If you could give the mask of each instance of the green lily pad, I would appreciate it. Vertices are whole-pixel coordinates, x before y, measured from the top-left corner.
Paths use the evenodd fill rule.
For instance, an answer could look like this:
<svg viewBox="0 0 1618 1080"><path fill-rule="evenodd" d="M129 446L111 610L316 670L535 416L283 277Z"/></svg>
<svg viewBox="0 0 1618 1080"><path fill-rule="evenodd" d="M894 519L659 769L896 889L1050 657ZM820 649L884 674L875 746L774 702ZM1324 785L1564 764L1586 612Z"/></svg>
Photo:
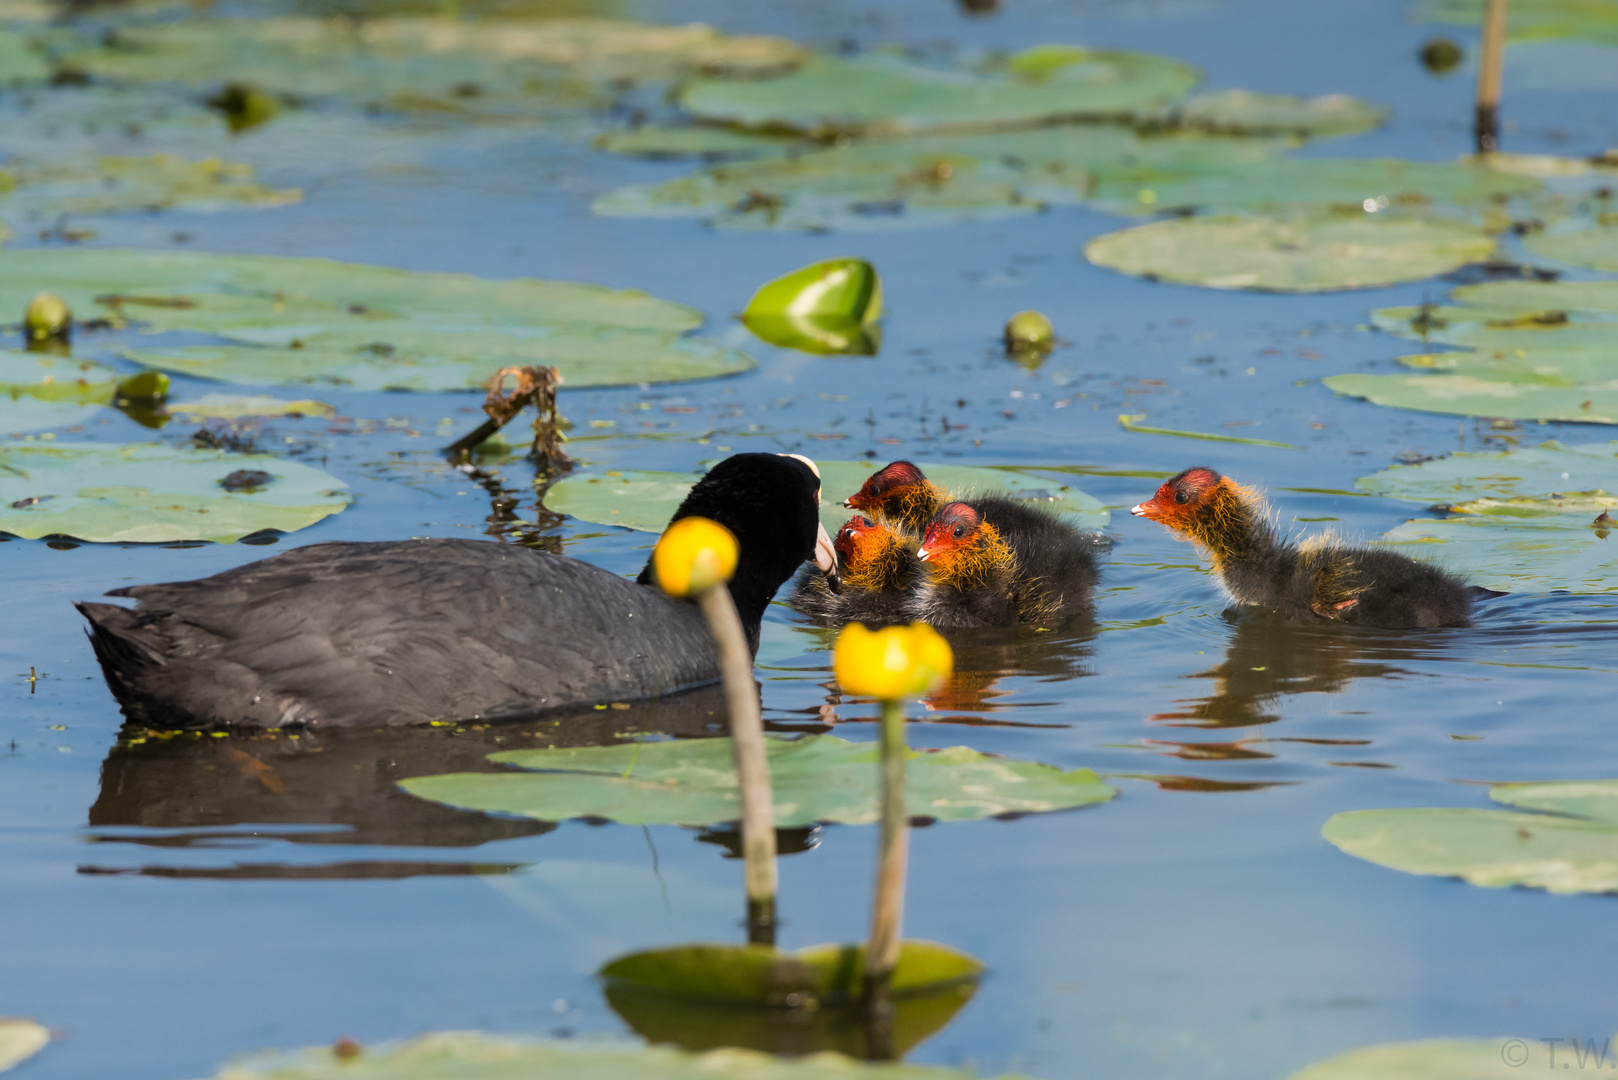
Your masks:
<svg viewBox="0 0 1618 1080"><path fill-rule="evenodd" d="M337 97L361 104L471 118L540 119L559 109L581 109L606 100L613 80L665 80L705 70L755 76L790 68L802 60L802 49L777 37L728 37L704 25L660 26L602 18L484 21L402 17L328 20L309 18L245 19L217 18L122 27L110 44L66 54L63 63L103 78L141 82L182 82L197 86L236 81L294 99Z"/></svg>
<svg viewBox="0 0 1618 1080"><path fill-rule="evenodd" d="M1177 110L1178 119L1185 124L1214 131L1245 134L1260 133L1280 133L1311 137L1343 135L1371 130L1382 125L1391 111L1387 107L1373 105L1344 94L1333 94L1310 99L1284 94L1262 93L1233 89L1200 95L1188 101Z"/></svg>
<svg viewBox="0 0 1618 1080"><path fill-rule="evenodd" d="M95 416L114 396L118 376L115 369L99 363L43 353L0 349L0 434L29 432L80 424Z"/></svg>
<svg viewBox="0 0 1618 1080"><path fill-rule="evenodd" d="M175 448L160 444L39 443L0 445L0 532L30 539L59 534L94 542L166 542L204 540L230 543L267 528L291 533L347 508L350 498L343 483L332 475L309 466L266 455Z"/></svg>
<svg viewBox="0 0 1618 1080"><path fill-rule="evenodd" d="M1496 376L1466 374L1426 376L1408 375L1375 375L1354 373L1327 377L1321 382L1338 394L1365 399L1380 405L1456 415L1618 424L1618 385L1594 386L1571 386L1528 374L1502 373Z"/></svg>
<svg viewBox="0 0 1618 1080"><path fill-rule="evenodd" d="M500 752L489 760L539 771L528 773L463 773L405 779L399 785L412 795L459 808L557 821L580 817L600 817L626 824L714 825L738 818L738 792L728 737L547 750ZM975 820L1003 814L1045 812L1109 801L1116 792L1088 769L1064 771L1052 766L980 754L963 746L946 750L910 752L906 786L910 814L944 821ZM810 736L794 740L771 738L767 745L777 828L803 827L822 822L869 824L879 819L877 745L852 743L830 736Z"/></svg>
<svg viewBox="0 0 1618 1080"><path fill-rule="evenodd" d="M50 1041L50 1031L29 1019L0 1018L0 1072L6 1071L37 1053Z"/></svg>
<svg viewBox="0 0 1618 1080"><path fill-rule="evenodd" d="M14 222L54 218L58 214L94 215L165 209L175 207L205 211L245 206L274 207L297 202L303 197L299 189L278 189L252 183L253 167L214 159L192 161L169 154L156 154L144 157L105 157L85 162L26 159L7 161L0 174L0 213Z"/></svg>
<svg viewBox="0 0 1618 1080"><path fill-rule="evenodd" d="M648 125L606 133L595 140L596 148L615 153L652 158L671 158L736 159L778 155L793 147L806 145L802 138L739 130L733 128L702 124L679 126Z"/></svg>
<svg viewBox="0 0 1618 1080"><path fill-rule="evenodd" d="M1553 229L1534 233L1524 238L1524 248L1532 254L1589 269L1618 273L1618 215L1603 215L1612 219L1604 223L1590 223L1581 229L1564 231Z"/></svg>
<svg viewBox="0 0 1618 1080"><path fill-rule="evenodd" d="M1363 219L1385 225L1390 207L1395 213L1427 206L1478 207L1506 197L1532 194L1543 187L1541 180L1470 163L1431 163L1379 158L1290 158L1267 162L1213 162L1206 169L1154 176L1150 174L1098 179L1092 201L1118 213L1139 213L1191 208L1214 211L1336 209L1362 213Z"/></svg>
<svg viewBox="0 0 1618 1080"><path fill-rule="evenodd" d="M312 416L317 417L330 417L336 415L336 409L327 403L306 399L289 401L263 396L247 397L211 394L187 401L166 403L165 409L168 413L194 419L225 419L230 420L248 417Z"/></svg>
<svg viewBox="0 0 1618 1080"><path fill-rule="evenodd" d="M340 1054L329 1045L236 1060L216 1075L214 1080L446 1080L511 1080L518 1077L566 1077L570 1080L750 1080L950 1080L971 1080L971 1073L932 1066L858 1062L837 1054L816 1054L799 1058L781 1058L750 1050L725 1048L698 1055L666 1047L629 1046L577 1041L543 1042L462 1031L429 1033L404 1042L360 1048L360 1054Z"/></svg>
<svg viewBox="0 0 1618 1080"><path fill-rule="evenodd" d="M545 496L546 509L582 520L660 534L695 481L688 473L625 470L614 475L571 474L551 485ZM1111 518L1101 501L1065 483L1017 470L919 463L929 480L960 497L991 491L1003 491L1022 496L1058 514L1078 528L1103 530ZM821 521L833 535L851 514L840 503L859 490L868 476L883 464L875 461L818 461L822 479Z"/></svg>
<svg viewBox="0 0 1618 1080"><path fill-rule="evenodd" d="M865 961L865 945L824 944L786 953L767 946L694 944L634 953L609 961L597 974L608 983L673 994L705 997L775 1006L814 1007L847 1003L860 997ZM933 942L905 941L890 985L895 997L926 993L980 978L984 964L968 954Z"/></svg>
<svg viewBox="0 0 1618 1080"><path fill-rule="evenodd" d="M50 67L41 51L30 38L22 34L6 30L0 30L0 85L9 86L39 83L49 79L51 72Z"/></svg>
<svg viewBox="0 0 1618 1080"><path fill-rule="evenodd" d="M216 335L226 344L137 347L125 354L149 367L248 385L337 385L365 389L448 390L481 387L500 366L555 362L571 387L718 377L749 369L754 363L746 354L683 335L703 320L699 311L636 291L534 279L489 280L462 274L418 272L324 260L253 255L43 248L0 254L0 310L20 307L41 287L62 296L82 319L92 313L138 324L153 332L186 331Z"/></svg>
<svg viewBox="0 0 1618 1080"><path fill-rule="evenodd" d="M1101 188L1131 199L1153 184L1213 172L1223 175L1251 163L1258 174L1289 141L1277 138L1213 136L1193 131L1146 137L1127 127L1107 125L1064 125L1036 130L858 140L800 153L759 155L757 160L725 162L660 184L624 188L596 199L591 208L602 215L644 217L697 216L726 228L855 229L918 227L981 217L1037 213L1050 205L1082 203Z"/></svg>
<svg viewBox="0 0 1618 1080"><path fill-rule="evenodd" d="M1553 893L1618 893L1618 819L1612 814L1618 781L1599 780L1496 785L1488 793L1495 801L1545 812L1532 813L1456 808L1366 810L1335 814L1322 829L1322 836L1348 854L1407 873L1456 877L1478 886L1542 888Z"/></svg>
<svg viewBox="0 0 1618 1080"><path fill-rule="evenodd" d="M1608 497L1601 505L1574 513L1538 513L1531 516L1492 514L1469 515L1432 520L1412 520L1387 532L1378 543L1415 557L1435 561L1464 576L1472 584L1511 593L1540 593L1558 591L1589 594L1609 592L1618 587L1618 546L1589 525L1602 506L1618 508L1618 498Z"/></svg>
<svg viewBox="0 0 1618 1080"><path fill-rule="evenodd" d="M1171 219L1107 234L1089 241L1084 254L1093 263L1128 274L1171 282L1223 289L1305 292L1374 287L1428 278L1486 258L1494 251L1494 240L1473 226L1440 218L1394 218L1374 213L1259 217L1225 216Z"/></svg>
<svg viewBox="0 0 1618 1080"><path fill-rule="evenodd" d="M1507 10L1509 40L1528 40L1558 38L1580 38L1618 45L1618 6L1598 0L1512 0ZM1432 22L1475 27L1481 25L1485 0L1416 0L1410 15L1413 22Z"/></svg>
<svg viewBox="0 0 1618 1080"><path fill-rule="evenodd" d="M880 344L875 324L882 314L882 290L879 275L867 261L849 257L818 262L768 282L757 290L742 314L742 322L762 339L771 343L818 354L874 354Z"/></svg>
<svg viewBox="0 0 1618 1080"><path fill-rule="evenodd" d="M677 100L692 115L747 127L789 129L823 137L832 133L887 134L935 129L1027 125L1058 120L1119 117L1164 108L1192 88L1201 76L1191 65L1150 54L1043 45L976 72L925 66L888 51L850 59L815 54L790 75L761 80L697 79L687 84Z"/></svg>
<svg viewBox="0 0 1618 1080"><path fill-rule="evenodd" d="M1530 1046L1521 1039L1490 1038L1461 1040L1436 1039L1384 1044L1356 1049L1308 1066L1292 1074L1286 1080L1512 1080L1522 1075L1529 1058ZM1543 1044L1537 1039L1531 1046L1534 1052L1543 1051Z"/></svg>
<svg viewBox="0 0 1618 1080"><path fill-rule="evenodd" d="M1491 512L1481 504L1539 501L1542 510L1557 511L1556 493L1590 491L1608 486L1618 490L1618 442L1565 445L1554 440L1537 445L1496 453L1460 452L1414 465L1396 465L1356 481L1356 489L1372 495L1433 504L1444 503L1464 511Z"/></svg>

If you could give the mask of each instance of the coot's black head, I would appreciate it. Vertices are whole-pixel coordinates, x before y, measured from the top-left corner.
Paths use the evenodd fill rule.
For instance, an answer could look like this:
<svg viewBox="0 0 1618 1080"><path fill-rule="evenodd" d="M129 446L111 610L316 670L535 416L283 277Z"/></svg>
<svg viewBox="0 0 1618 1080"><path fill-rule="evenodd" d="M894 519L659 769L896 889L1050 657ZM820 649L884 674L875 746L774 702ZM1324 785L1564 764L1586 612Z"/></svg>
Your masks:
<svg viewBox="0 0 1618 1080"><path fill-rule="evenodd" d="M823 569L835 574L835 554L819 520L820 479L817 466L807 457L769 453L742 453L718 462L691 490L670 521L698 515L723 524L737 539L740 556L729 588L754 648L765 608L780 586L807 560L816 559ZM650 562L637 579L645 585L654 582Z"/></svg>

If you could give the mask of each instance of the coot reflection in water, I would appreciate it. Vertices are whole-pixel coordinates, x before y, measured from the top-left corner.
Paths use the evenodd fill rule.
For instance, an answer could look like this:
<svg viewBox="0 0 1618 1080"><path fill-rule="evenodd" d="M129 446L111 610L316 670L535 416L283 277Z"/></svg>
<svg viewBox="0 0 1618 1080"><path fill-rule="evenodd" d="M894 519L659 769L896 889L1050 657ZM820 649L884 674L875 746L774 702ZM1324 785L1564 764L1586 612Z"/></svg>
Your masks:
<svg viewBox="0 0 1618 1080"><path fill-rule="evenodd" d="M283 842L320 845L461 848L552 831L554 823L459 810L407 795L395 785L406 777L465 771L503 771L486 756L502 750L603 745L639 735L709 737L725 733L724 690L716 686L620 707L552 713L525 723L404 728L240 733L220 738L197 732L152 732L130 725L102 764L100 795L88 813L97 843L127 843L149 848L185 848L191 852L182 865L146 865L131 869L84 865L80 873L137 873L150 876L256 878L365 878L507 872L521 864L480 862L363 860L318 864L234 862L225 866L196 864L195 853Z"/></svg>

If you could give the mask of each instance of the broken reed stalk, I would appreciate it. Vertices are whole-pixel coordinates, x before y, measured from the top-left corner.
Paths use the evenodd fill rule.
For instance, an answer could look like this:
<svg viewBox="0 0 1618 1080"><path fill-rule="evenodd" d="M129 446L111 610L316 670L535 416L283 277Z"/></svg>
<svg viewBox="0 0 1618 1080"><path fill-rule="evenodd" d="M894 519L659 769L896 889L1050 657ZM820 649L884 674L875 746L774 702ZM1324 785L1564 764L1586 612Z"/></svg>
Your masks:
<svg viewBox="0 0 1618 1080"><path fill-rule="evenodd" d="M745 868L748 943L774 946L776 939L777 850L773 816L773 800L759 702L753 675L753 657L727 586L722 582L700 592L696 599L709 625L717 647L730 720L734 762L740 787L742 848Z"/></svg>
<svg viewBox="0 0 1618 1080"><path fill-rule="evenodd" d="M574 463L562 449L561 417L556 404L556 390L563 380L557 368L549 366L502 367L488 382L483 408L488 417L480 426L445 449L444 454L452 459L463 458L497 432L530 403L539 411L534 424L535 436L530 456L545 471L553 474L569 471ZM508 376L518 380L509 395L505 393L503 387Z"/></svg>
<svg viewBox="0 0 1618 1080"><path fill-rule="evenodd" d="M1475 131L1476 151L1479 156L1496 152L1499 148L1499 116L1502 88L1502 66L1507 24L1507 0L1486 0L1483 24L1478 79Z"/></svg>
<svg viewBox="0 0 1618 1080"><path fill-rule="evenodd" d="M906 794L907 750L903 702L891 699L883 702L881 728L881 839L870 937L866 953L865 992L868 1049L872 1059L891 1058L892 1031L891 981L900 953L908 843L908 820Z"/></svg>

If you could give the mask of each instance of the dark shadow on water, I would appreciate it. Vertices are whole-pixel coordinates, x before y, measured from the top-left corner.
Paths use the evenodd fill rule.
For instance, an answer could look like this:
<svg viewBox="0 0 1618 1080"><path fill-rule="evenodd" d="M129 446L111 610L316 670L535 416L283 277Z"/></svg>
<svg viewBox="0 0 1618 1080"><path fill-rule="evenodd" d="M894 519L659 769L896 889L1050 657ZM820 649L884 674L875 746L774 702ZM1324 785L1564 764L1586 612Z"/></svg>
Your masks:
<svg viewBox="0 0 1618 1080"><path fill-rule="evenodd" d="M552 823L459 810L408 795L396 787L399 779L440 773L501 770L486 757L501 750L601 745L649 733L694 738L724 733L723 693L715 686L659 702L549 716L520 723L364 731L234 732L223 738L195 732L159 733L129 726L102 764L100 793L88 816L94 843L201 851L261 846L267 842L320 845L464 848L552 831ZM407 877L421 874L505 872L514 866L465 862L346 862L318 866L262 865L142 867L138 872L175 877ZM80 872L134 872L86 865ZM162 830L130 835L123 829Z"/></svg>

